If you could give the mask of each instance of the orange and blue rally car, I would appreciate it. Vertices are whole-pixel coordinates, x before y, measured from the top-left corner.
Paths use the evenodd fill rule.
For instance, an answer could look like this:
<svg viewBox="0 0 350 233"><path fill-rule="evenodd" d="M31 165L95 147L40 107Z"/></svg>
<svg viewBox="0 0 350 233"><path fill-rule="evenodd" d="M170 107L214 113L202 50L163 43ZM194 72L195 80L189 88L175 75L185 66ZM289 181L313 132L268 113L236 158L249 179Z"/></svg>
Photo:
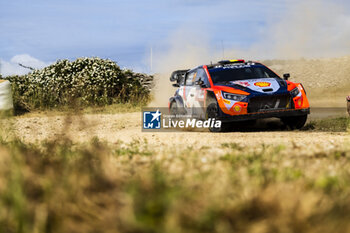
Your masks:
<svg viewBox="0 0 350 233"><path fill-rule="evenodd" d="M282 78L270 69L261 63L241 60L224 60L214 64L200 66L190 70L179 70L175 71L171 74L170 81L175 82L173 86L178 87L174 96L169 99L169 109L171 114L189 114L194 117L204 119L214 118L222 121L221 127L217 128L208 128L214 132L227 131L234 122L254 120L264 118L280 118L285 125L292 129L299 129L303 127L310 112L309 102L302 84L288 81L290 74L284 74Z"/></svg>

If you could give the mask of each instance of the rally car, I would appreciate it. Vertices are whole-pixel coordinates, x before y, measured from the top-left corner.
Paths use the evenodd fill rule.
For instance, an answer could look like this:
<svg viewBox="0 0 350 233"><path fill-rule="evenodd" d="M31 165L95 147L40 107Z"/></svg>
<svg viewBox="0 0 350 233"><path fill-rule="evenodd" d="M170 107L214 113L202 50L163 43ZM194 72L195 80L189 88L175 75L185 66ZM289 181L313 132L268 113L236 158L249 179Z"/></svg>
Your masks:
<svg viewBox="0 0 350 233"><path fill-rule="evenodd" d="M241 60L224 60L214 64L199 66L193 69L173 71L169 81L176 82L172 85L177 88L174 96L169 99L169 109L172 114L190 114L194 117L202 119L214 118L222 121L221 127L217 128L208 128L214 132L227 131L234 122L245 121L251 121L262 118L280 118L285 125L292 129L299 129L303 127L310 112L309 103L306 96L306 92L301 83L288 82L289 74L284 74L282 78L270 69L261 63Z"/></svg>

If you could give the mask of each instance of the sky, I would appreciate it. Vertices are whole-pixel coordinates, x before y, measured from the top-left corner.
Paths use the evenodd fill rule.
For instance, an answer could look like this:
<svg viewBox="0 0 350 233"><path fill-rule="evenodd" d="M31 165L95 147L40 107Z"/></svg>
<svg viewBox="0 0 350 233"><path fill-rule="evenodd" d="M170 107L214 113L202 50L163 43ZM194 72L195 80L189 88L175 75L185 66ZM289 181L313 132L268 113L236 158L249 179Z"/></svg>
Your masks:
<svg viewBox="0 0 350 233"><path fill-rule="evenodd" d="M0 0L0 50L1 74L6 75L17 73L21 74L28 71L24 68L18 67L18 63L36 68L41 68L60 59L68 59L73 60L79 57L89 57L96 56L110 59L117 62L120 66L130 68L140 72L151 72L150 52L152 47L154 61L159 58L166 59L166 52L170 51L176 41L190 41L203 47L209 53L221 54L225 58L225 52L235 50L251 52L241 54L251 54L252 49L260 50L259 54L270 54L262 51L272 45L281 38L285 37L284 29L287 35L289 23L298 30L300 25L294 25L295 19L286 21L286 17L297 17L299 10L294 6L310 1L314 5L305 5L309 7L320 6L314 17L326 18L339 12L321 15L330 9L340 12L345 21L350 24L348 16L349 3L344 0L335 0L337 4L329 5L324 0L263 0L248 0L244 1L230 0L101 0L69 0ZM332 40L347 41L349 32L345 31ZM335 28L343 23L342 19L327 27ZM310 15L307 10L301 17L305 17ZM311 27L322 23L316 21ZM330 29L319 33L328 33ZM310 30L302 30L302 34ZM271 52L271 57L277 55Z"/></svg>

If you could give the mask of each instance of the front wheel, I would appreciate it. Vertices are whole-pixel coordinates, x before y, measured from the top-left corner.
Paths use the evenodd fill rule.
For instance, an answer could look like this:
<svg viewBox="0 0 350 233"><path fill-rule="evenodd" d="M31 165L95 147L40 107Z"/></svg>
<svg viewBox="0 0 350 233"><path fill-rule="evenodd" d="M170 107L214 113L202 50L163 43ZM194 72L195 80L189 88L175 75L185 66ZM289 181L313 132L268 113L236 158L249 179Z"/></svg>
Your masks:
<svg viewBox="0 0 350 233"><path fill-rule="evenodd" d="M217 119L219 110L218 108L218 104L216 103L210 103L207 108L206 115L206 119ZM225 132L229 131L229 124L227 123L223 123L222 121L221 126L222 127L218 127L212 126L214 127L209 127L209 131L212 132Z"/></svg>
<svg viewBox="0 0 350 233"><path fill-rule="evenodd" d="M281 118L281 121L287 126L291 129L301 129L305 124L307 120L308 115L306 114L307 115L297 116L289 117L285 117Z"/></svg>

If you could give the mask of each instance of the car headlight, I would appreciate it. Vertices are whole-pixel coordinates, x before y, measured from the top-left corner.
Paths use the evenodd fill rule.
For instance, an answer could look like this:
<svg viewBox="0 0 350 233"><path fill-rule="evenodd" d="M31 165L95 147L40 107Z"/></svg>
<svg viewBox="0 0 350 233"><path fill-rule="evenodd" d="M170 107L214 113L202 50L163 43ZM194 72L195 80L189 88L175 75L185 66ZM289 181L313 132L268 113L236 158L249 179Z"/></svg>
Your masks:
<svg viewBox="0 0 350 233"><path fill-rule="evenodd" d="M297 86L296 88L294 88L291 92L290 90L290 94L291 94L293 98L299 95L300 92Z"/></svg>
<svg viewBox="0 0 350 233"><path fill-rule="evenodd" d="M247 97L245 95L241 95L235 94L224 92L222 90L222 94L223 98L230 100L239 101L243 100L243 99Z"/></svg>

